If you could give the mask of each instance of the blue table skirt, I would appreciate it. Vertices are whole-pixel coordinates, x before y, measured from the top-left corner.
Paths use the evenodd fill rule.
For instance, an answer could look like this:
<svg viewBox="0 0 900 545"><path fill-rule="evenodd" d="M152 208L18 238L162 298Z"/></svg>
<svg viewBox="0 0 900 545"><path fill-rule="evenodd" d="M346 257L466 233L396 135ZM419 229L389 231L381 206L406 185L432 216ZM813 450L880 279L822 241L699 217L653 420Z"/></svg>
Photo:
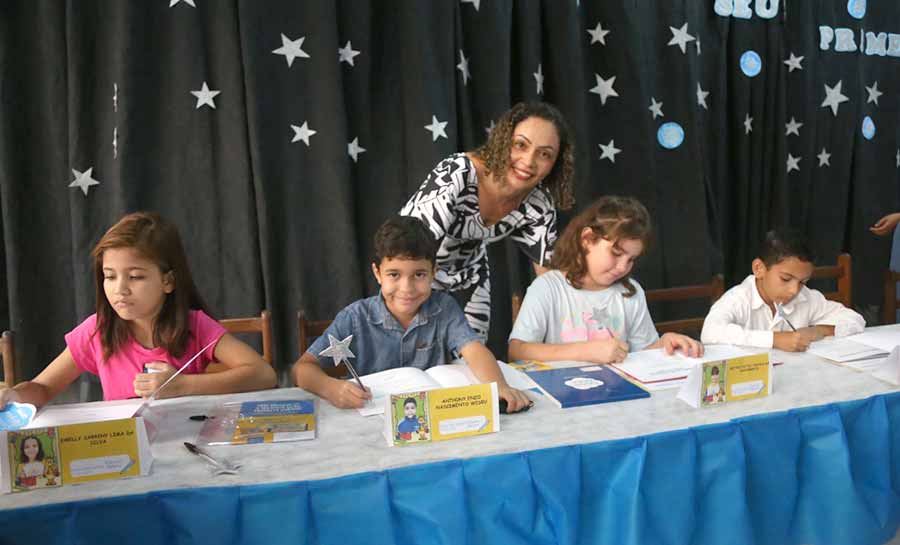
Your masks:
<svg viewBox="0 0 900 545"><path fill-rule="evenodd" d="M336 544L600 544L766 544L866 545L884 543L896 533L900 516L900 392L861 400L743 418L725 423L621 440L421 465L323 480L233 487L175 490L6 511L0 513L2 542L41 545L69 543L185 543Z"/></svg>

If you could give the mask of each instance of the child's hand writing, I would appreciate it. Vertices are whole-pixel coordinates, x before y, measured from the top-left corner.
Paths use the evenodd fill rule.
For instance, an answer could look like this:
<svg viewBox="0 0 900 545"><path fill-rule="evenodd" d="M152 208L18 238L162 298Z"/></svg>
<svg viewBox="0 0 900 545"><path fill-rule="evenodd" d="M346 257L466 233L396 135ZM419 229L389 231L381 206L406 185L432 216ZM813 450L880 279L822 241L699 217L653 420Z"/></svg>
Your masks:
<svg viewBox="0 0 900 545"><path fill-rule="evenodd" d="M806 351L810 343L820 339L821 337L818 331L815 327L807 327L791 332L778 332L774 333L773 346L778 349L790 352L799 352Z"/></svg>
<svg viewBox="0 0 900 545"><path fill-rule="evenodd" d="M498 397L507 401L507 413L514 413L525 409L533 403L524 392L511 387L507 385L502 386L498 385Z"/></svg>
<svg viewBox="0 0 900 545"><path fill-rule="evenodd" d="M156 361L145 364L145 368L150 372L136 374L133 385L135 394L142 397L146 398L151 395L178 370L175 367L165 362ZM164 390L159 392L158 398L174 397L179 395L178 388L179 376L174 379Z"/></svg>
<svg viewBox="0 0 900 545"><path fill-rule="evenodd" d="M665 334L661 337L660 341L667 354L672 355L675 350L681 350L685 356L692 357L702 357L703 353L703 344L686 335L670 332Z"/></svg>
<svg viewBox="0 0 900 545"><path fill-rule="evenodd" d="M323 397L324 397L337 408L362 408L372 397L370 390L362 390L354 382L334 379L331 386Z"/></svg>
<svg viewBox="0 0 900 545"><path fill-rule="evenodd" d="M589 341L585 342L585 357L579 359L596 363L618 363L623 361L627 356L629 349L626 343L615 337L606 339Z"/></svg>

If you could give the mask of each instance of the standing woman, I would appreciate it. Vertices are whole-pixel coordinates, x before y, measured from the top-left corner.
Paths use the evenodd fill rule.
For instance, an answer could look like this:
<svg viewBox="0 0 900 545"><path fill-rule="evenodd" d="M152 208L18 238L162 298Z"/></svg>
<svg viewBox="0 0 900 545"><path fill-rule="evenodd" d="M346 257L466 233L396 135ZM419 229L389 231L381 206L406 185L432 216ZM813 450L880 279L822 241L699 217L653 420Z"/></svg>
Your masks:
<svg viewBox="0 0 900 545"><path fill-rule="evenodd" d="M490 322L490 273L486 248L488 243L510 236L533 262L536 274L541 274L549 262L557 236L556 209L567 210L573 206L574 143L562 114L552 105L545 103L519 103L501 117L484 144L476 150L454 154L439 162L402 209L401 214L419 218L427 224L440 243L436 261L435 288L450 291L463 309L470 325L483 338L487 338Z"/></svg>

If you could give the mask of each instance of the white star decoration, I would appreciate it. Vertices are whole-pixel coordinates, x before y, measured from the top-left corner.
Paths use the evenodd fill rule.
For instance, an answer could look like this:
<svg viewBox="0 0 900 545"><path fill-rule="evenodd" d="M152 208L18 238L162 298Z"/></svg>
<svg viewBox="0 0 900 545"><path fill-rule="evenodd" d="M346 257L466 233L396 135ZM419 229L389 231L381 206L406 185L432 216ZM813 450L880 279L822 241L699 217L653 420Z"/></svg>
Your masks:
<svg viewBox="0 0 900 545"><path fill-rule="evenodd" d="M448 138L446 133L445 128L448 122L440 122L433 114L431 124L423 126L432 133L433 141L436 141L439 137Z"/></svg>
<svg viewBox="0 0 900 545"><path fill-rule="evenodd" d="M354 57L360 54L360 50L354 50L350 41L348 41L344 47L338 49L339 62L347 62L350 66L355 66L354 61Z"/></svg>
<svg viewBox="0 0 900 545"><path fill-rule="evenodd" d="M283 55L287 62L287 64L290 68L295 58L310 58L310 55L305 52L302 48L302 45L305 39L305 35L296 40L290 40L287 36L281 33L282 46L272 51L272 53L279 55Z"/></svg>
<svg viewBox="0 0 900 545"><path fill-rule="evenodd" d="M619 96L613 87L616 77L615 75L608 79L604 79L595 72L596 84L589 92L600 95L601 100L601 104L605 105L607 98L611 96L615 97Z"/></svg>
<svg viewBox="0 0 900 545"><path fill-rule="evenodd" d="M789 173L793 170L799 171L799 162L803 157L793 157L789 152L787 159L787 173Z"/></svg>
<svg viewBox="0 0 900 545"><path fill-rule="evenodd" d="M206 82L204 81L200 90L194 91L193 89L190 93L197 98L196 109L198 109L204 105L207 105L215 110L216 107L213 99L222 91L216 90L210 90Z"/></svg>
<svg viewBox="0 0 900 545"><path fill-rule="evenodd" d="M830 158L831 154L827 152L823 146L821 153L817 155L819 162L818 167L826 166L830 166Z"/></svg>
<svg viewBox="0 0 900 545"><path fill-rule="evenodd" d="M878 83L876 80L871 87L867 86L865 87L868 94L867 104L873 102L878 106L878 100L880 96L884 94L884 93L878 90Z"/></svg>
<svg viewBox="0 0 900 545"><path fill-rule="evenodd" d="M785 124L786 132L786 136L792 134L799 136L799 130L803 125L803 123L799 123L795 121L794 117L792 116L791 121Z"/></svg>
<svg viewBox="0 0 900 545"><path fill-rule="evenodd" d="M667 45L677 45L685 55L687 43L695 40L695 37L687 33L688 22L686 23L679 29L669 26L672 33L672 37Z"/></svg>
<svg viewBox="0 0 900 545"><path fill-rule="evenodd" d="M336 366L344 362L348 362L350 358L355 358L355 356L352 352L349 347L352 341L353 335L349 335L349 336L340 341L336 338L329 334L328 337L329 343L329 347L323 350L319 354L320 356L331 357L335 365Z"/></svg>
<svg viewBox="0 0 900 545"><path fill-rule="evenodd" d="M536 93L539 95L543 95L544 91L543 87L544 81L544 76L542 72L542 64L538 64L538 72L533 73L536 83Z"/></svg>
<svg viewBox="0 0 900 545"><path fill-rule="evenodd" d="M71 169L75 179L69 184L68 188L76 187L80 188L86 197L88 194L88 189L90 186L99 185L99 181L92 178L92 174L93 166L84 171L83 173L75 169Z"/></svg>
<svg viewBox="0 0 900 545"><path fill-rule="evenodd" d="M308 127L308 122L304 121L304 123L300 126L295 125L291 125L291 127L294 131L294 136L291 142L294 143L299 141L303 141L308 147L310 145L309 138L317 133L317 131L313 130Z"/></svg>
<svg viewBox="0 0 900 545"><path fill-rule="evenodd" d="M614 146L614 140L611 140L609 144L607 145L598 144L602 151L601 155L600 160L609 159L613 164L615 161L615 155L621 152L622 150Z"/></svg>
<svg viewBox="0 0 900 545"><path fill-rule="evenodd" d="M456 68L461 71L463 79L464 85L467 85L467 81L471 78L471 76L468 65L468 60L464 55L463 50L459 50L460 60L459 64L456 65Z"/></svg>
<svg viewBox="0 0 900 545"><path fill-rule="evenodd" d="M745 134L749 134L753 130L752 128L753 118L747 113L745 119L743 123L745 131Z"/></svg>
<svg viewBox="0 0 900 545"><path fill-rule="evenodd" d="M661 109L663 104L662 102L656 102L655 97L651 97L651 104L648 109L653 115L653 119L656 119L658 117L664 117L664 114Z"/></svg>
<svg viewBox="0 0 900 545"><path fill-rule="evenodd" d="M594 29L589 29L586 31L591 37L590 44L599 43L602 45L606 45L605 36L611 32L603 29L599 21Z"/></svg>
<svg viewBox="0 0 900 545"><path fill-rule="evenodd" d="M170 6L170 8L182 1L192 7L196 8L195 1L193 0L170 0L169 8Z"/></svg>
<svg viewBox="0 0 900 545"><path fill-rule="evenodd" d="M473 5L477 12L479 10L480 2L480 0L461 0L461 4L464 4L469 3Z"/></svg>
<svg viewBox="0 0 900 545"><path fill-rule="evenodd" d="M490 125L484 129L487 134L490 135L490 134L495 127L495 123L494 120L491 120Z"/></svg>
<svg viewBox="0 0 900 545"><path fill-rule="evenodd" d="M358 137L353 139L348 145L348 153L354 162L357 162L359 154L368 150L358 145Z"/></svg>
<svg viewBox="0 0 900 545"><path fill-rule="evenodd" d="M896 164L897 168L900 168L900 148L897 149L896 160Z"/></svg>
<svg viewBox="0 0 900 545"><path fill-rule="evenodd" d="M699 38L697 38L696 41L697 51L697 55L700 56L701 54L701 42Z"/></svg>
<svg viewBox="0 0 900 545"><path fill-rule="evenodd" d="M792 51L790 57L783 62L788 68L789 72L793 72L795 70L803 70L801 63L805 56L796 57Z"/></svg>
<svg viewBox="0 0 900 545"><path fill-rule="evenodd" d="M697 89L696 94L698 106L702 106L705 109L709 109L707 104L706 99L710 92L702 90L702 89L698 81L697 85Z"/></svg>
<svg viewBox="0 0 900 545"><path fill-rule="evenodd" d="M841 93L842 84L842 80L840 80L832 87L830 87L826 84L824 84L826 97L820 107L831 107L834 116L836 116L838 112L839 104L847 101L850 99Z"/></svg>

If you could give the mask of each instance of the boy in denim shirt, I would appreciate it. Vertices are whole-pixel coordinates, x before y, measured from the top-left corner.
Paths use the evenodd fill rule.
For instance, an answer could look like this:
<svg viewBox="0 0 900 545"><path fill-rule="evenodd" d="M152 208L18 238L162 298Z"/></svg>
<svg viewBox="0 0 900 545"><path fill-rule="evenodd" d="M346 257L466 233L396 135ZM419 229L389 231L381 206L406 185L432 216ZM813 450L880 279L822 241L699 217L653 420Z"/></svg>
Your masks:
<svg viewBox="0 0 900 545"><path fill-rule="evenodd" d="M331 378L323 372L321 365L334 365L330 359L317 355L329 345L328 334L340 340L352 334L351 351L357 356L353 364L361 376L395 367L413 367L424 369L463 357L478 380L497 383L499 397L507 401L509 413L528 407L531 402L524 393L508 386L493 355L467 323L465 316L452 296L442 291L432 291L437 243L427 226L416 218L397 216L386 221L375 234L375 259L372 264L372 271L381 288L378 295L357 301L340 311L325 333L316 340L294 365L292 372L298 386L327 400L339 408L360 408L371 398L370 392L362 390L355 382Z"/></svg>

